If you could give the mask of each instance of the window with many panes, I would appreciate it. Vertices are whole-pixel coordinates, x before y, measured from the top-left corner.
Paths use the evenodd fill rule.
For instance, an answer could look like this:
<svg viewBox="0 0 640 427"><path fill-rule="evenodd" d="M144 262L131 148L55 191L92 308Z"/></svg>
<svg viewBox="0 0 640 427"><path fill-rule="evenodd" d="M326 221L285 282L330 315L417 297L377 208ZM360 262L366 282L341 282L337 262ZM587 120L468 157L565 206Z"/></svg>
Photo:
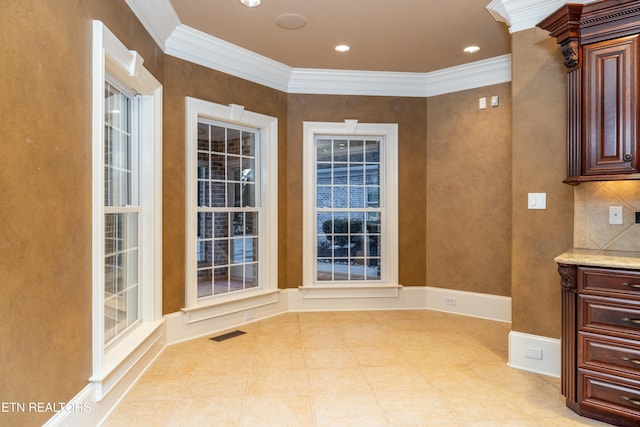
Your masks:
<svg viewBox="0 0 640 427"><path fill-rule="evenodd" d="M341 123L305 122L303 126L303 159L304 163L303 208L303 288L342 287L364 286L369 287L398 285L397 272L397 126L393 124L358 124L354 121Z"/></svg>
<svg viewBox="0 0 640 427"><path fill-rule="evenodd" d="M316 278L316 282L367 281L379 281L381 277L381 230L380 223L383 213L380 203L381 177L381 138L354 138L317 136L315 140L316 192Z"/></svg>
<svg viewBox="0 0 640 427"><path fill-rule="evenodd" d="M138 110L138 100L135 95L126 91L113 81L106 81L105 85L104 104L104 219L104 342L107 347L139 320L139 252L138 248L139 234L138 226L140 214L139 191L139 158L138 131L135 120Z"/></svg>
<svg viewBox="0 0 640 427"><path fill-rule="evenodd" d="M277 118L245 110L242 106L232 104L227 106L192 98L186 98L187 155L186 168L187 195L186 200L186 270L185 312L190 322L201 320L237 311L241 307L277 302L278 231L277 176Z"/></svg>
<svg viewBox="0 0 640 427"><path fill-rule="evenodd" d="M161 234L162 190L162 86L143 65L143 59L134 51L129 50L99 21L93 21L92 92L92 347L92 375L90 379L95 388L96 397L99 401L131 371L122 366L133 366L143 353L151 350L161 334L162 316Z"/></svg>
<svg viewBox="0 0 640 427"><path fill-rule="evenodd" d="M259 175L256 170L256 142L259 136L255 130L216 122L201 118L198 122L197 166L197 298L204 298L257 287L259 282L258 255L260 208L260 195L256 180Z"/></svg>

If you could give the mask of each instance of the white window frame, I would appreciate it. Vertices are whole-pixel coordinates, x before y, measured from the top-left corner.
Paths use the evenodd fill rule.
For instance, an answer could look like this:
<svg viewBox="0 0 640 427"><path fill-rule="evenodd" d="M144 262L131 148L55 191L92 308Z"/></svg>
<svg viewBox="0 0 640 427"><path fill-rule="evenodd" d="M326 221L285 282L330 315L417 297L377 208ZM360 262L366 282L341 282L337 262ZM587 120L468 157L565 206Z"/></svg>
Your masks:
<svg viewBox="0 0 640 427"><path fill-rule="evenodd" d="M398 279L398 125L382 123L360 123L356 120L346 120L342 122L303 122L303 283L301 287L305 298L387 297L398 297L400 286ZM315 281L317 249L316 206L316 159L315 140L317 136L357 138L366 137L383 137L381 154L384 158L381 172L385 187L381 192L380 204L383 210L381 226L381 280L369 282L352 281L324 283Z"/></svg>
<svg viewBox="0 0 640 427"><path fill-rule="evenodd" d="M227 106L186 96L186 145L185 250L185 306L182 310L187 316L187 323L196 322L278 302L278 120L274 117L244 110L244 106L233 104ZM260 194L261 208L258 229L259 236L258 249L258 287L199 300L197 294L197 139L198 122L200 118L257 130L256 153L261 157L256 159L256 170L260 172L256 190Z"/></svg>
<svg viewBox="0 0 640 427"><path fill-rule="evenodd" d="M136 327L140 319L140 284L141 272L140 263L141 259L139 247L141 242L140 221L141 217L140 188L140 166L139 155L141 151L139 146L140 140L139 123L141 98L130 89L123 86L109 75L104 82L109 84L112 88L128 98L130 110L129 114L130 118L129 141L129 149L127 153L129 166L130 182L128 189L130 202L125 205L111 203L103 204L103 211L104 215L117 214L135 214L136 218L135 239L137 243L135 246L136 260L135 270L126 269L127 277L126 282L130 282L135 273L135 287L137 291L135 318L131 324L111 338L105 337L105 351L108 352L112 344L118 342L123 335L128 334L128 330ZM113 254L104 253L103 267L106 271L106 259ZM105 228L109 225L104 224L103 248L105 246L107 237ZM127 324L131 307L127 306ZM111 113L105 110L105 117ZM125 252L131 249L127 244ZM103 170L107 165L103 164ZM107 195L103 193L103 197Z"/></svg>
<svg viewBox="0 0 640 427"><path fill-rule="evenodd" d="M128 50L101 21L93 21L92 94L92 341L92 355L93 367L90 382L95 385L96 400L101 400L127 373L135 362L161 340L162 310L162 173L162 86L142 64L144 60L134 51ZM140 188L138 229L139 235L139 321L122 337L106 348L104 341L104 220L105 214L104 193L104 86L107 78L115 80L137 94L139 125L138 131L140 156L139 167Z"/></svg>

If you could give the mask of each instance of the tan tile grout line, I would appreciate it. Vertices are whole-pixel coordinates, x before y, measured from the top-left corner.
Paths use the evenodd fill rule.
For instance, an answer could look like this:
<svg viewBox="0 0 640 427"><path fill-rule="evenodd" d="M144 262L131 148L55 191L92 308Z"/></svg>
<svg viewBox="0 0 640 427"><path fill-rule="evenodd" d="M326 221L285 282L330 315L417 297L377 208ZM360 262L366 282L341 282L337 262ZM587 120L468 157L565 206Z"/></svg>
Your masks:
<svg viewBox="0 0 640 427"><path fill-rule="evenodd" d="M247 409L248 392L249 392L250 381L254 372L256 352L256 343L254 342L252 346L251 353L251 365L244 389L244 393L242 397L242 405L240 413L240 417L238 427L243 425ZM256 336L253 340L257 339L257 332L259 328L259 320L256 324L255 332Z"/></svg>
<svg viewBox="0 0 640 427"><path fill-rule="evenodd" d="M184 385L179 395L172 406L171 410L165 420L164 425L165 427L169 426L171 420L176 408L182 397L193 376L195 371L203 357L207 349L207 346L204 346L204 348L201 352L200 356L194 366L189 375L187 380Z"/></svg>
<svg viewBox="0 0 640 427"><path fill-rule="evenodd" d="M302 323L305 323L300 316L296 315L295 320L297 333L300 339L300 348L303 358L306 384L314 427L318 427L318 416L315 405L314 395L311 385L310 369L308 356L311 348L304 344ZM260 334L259 320L249 333L256 334L252 337L249 375L244 386L244 394L240 413L239 426L247 421L248 402L251 376L256 372L258 352L257 340ZM451 400L445 398L442 394L442 388L434 385L425 371L420 370L420 360L416 358L405 358L404 363L417 371L416 373L436 394L453 413L460 426L470 426L478 421L463 421L455 407L451 407ZM198 367L202 362L207 352L212 351L212 343L207 341L203 346L192 369L191 368L186 380L178 396L174 401L168 414L164 420L163 426L168 426L176 412L177 405L184 396L187 388L191 381ZM369 389L375 398L377 404L384 414L387 426L392 424L389 414L381 404L380 391L376 392L373 388L370 377L365 376L362 359L358 357L354 349L358 346L346 339L345 346L356 360L358 368L367 382ZM384 347L392 348L402 354L403 352L400 341L391 339L395 333L385 327L392 318L373 315L370 320L384 331L383 335L387 338ZM455 322L451 322L450 332L461 331L471 339L475 333L468 327L470 323L459 324ZM494 344L492 344L493 337L486 335L487 340L481 339L477 343L495 354ZM353 324L352 319L334 319L330 322L345 332L344 326ZM525 412L532 424L543 425L544 419ZM543 377L537 377L542 379L544 383L557 387L554 383ZM415 319L416 323L428 320L426 317L421 319ZM236 348L235 351L247 351L243 348ZM500 419L493 419L489 422L500 422ZM329 324L322 320L317 323ZM582 425L579 421L573 420L578 425ZM496 353L501 359L505 356ZM294 322L290 321L283 322L289 324ZM508 382L504 382L507 387Z"/></svg>
<svg viewBox="0 0 640 427"><path fill-rule="evenodd" d="M299 315L296 315L298 327L298 331L300 335L300 342L302 353L305 369L305 376L307 381L307 385L309 401L311 409L312 418L314 427L317 427L318 425L317 417L315 408L313 395L310 382L309 371L309 367L307 361L307 350L302 339L302 333L301 320Z"/></svg>

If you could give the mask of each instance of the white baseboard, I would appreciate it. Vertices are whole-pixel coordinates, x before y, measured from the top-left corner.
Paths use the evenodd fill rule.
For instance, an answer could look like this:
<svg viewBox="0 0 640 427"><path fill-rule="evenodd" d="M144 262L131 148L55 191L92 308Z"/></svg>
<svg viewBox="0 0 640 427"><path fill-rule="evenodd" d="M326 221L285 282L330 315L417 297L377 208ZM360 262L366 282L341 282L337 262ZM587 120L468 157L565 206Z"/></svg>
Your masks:
<svg viewBox="0 0 640 427"><path fill-rule="evenodd" d="M426 298L425 287L400 287L395 289L396 296L381 296L378 294L373 294L368 297L366 293L359 295L350 294L349 298L336 298L335 295L328 295L324 298L317 296L310 298L305 295L306 290L301 288L294 289L292 288L284 290L287 295L287 310L293 312L316 311L347 311L370 310L394 310L425 309Z"/></svg>
<svg viewBox="0 0 640 427"><path fill-rule="evenodd" d="M519 369L559 378L561 367L561 344L559 339L555 339L512 331L509 334L509 366Z"/></svg>
<svg viewBox="0 0 640 427"><path fill-rule="evenodd" d="M457 314L502 322L511 323L511 298L503 296L485 294L431 287L426 287L426 309Z"/></svg>
<svg viewBox="0 0 640 427"><path fill-rule="evenodd" d="M392 310L427 309L498 321L511 323L511 298L507 297L431 287L413 286L399 287L397 296L384 297L377 295L367 296L366 293L359 296L352 295L348 298L337 298L333 295L329 295L325 298L319 297L308 298L302 288L289 288L280 290L278 299L276 303L235 312L196 322L188 322L183 312L173 313L165 316L166 326L166 344L173 344L239 326L287 312L324 311ZM455 298L455 305L446 305L445 298Z"/></svg>
<svg viewBox="0 0 640 427"><path fill-rule="evenodd" d="M274 299L272 303L261 305L249 305L245 308L228 312L218 316L205 318L198 321L192 320L186 312L177 312L165 316L166 336L166 340L167 344L174 344L207 335L224 330L236 327L287 312L286 294L285 290L280 290L278 297Z"/></svg>
<svg viewBox="0 0 640 427"><path fill-rule="evenodd" d="M414 309L425 309L426 293L426 287L401 287L397 297L369 297L365 296L344 298L340 299L333 296L323 297L305 298L304 290L297 288L281 289L276 303L236 311L231 313L195 322L189 322L184 312L173 313L165 316L166 334L166 344L173 344L233 328L288 312L321 311L393 310Z"/></svg>
<svg viewBox="0 0 640 427"><path fill-rule="evenodd" d="M100 425L107 417L137 380L164 348L164 343L169 345L226 330L288 312L326 311L389 310L404 310L427 309L505 322L511 322L511 298L506 297L438 288L417 286L400 287L397 297L369 297L365 295L348 298L304 298L304 291L298 288L280 289L276 302L259 306L254 306L198 321L189 320L189 316L184 312L171 313L164 317L164 337L145 356L140 359L123 380L118 383L101 401L97 402L94 387L90 384L69 402L70 407L88 409L77 411L60 411L44 425L47 427ZM554 353L547 347L543 347L539 342L546 343L546 338L539 336L537 341L521 343L517 339L527 335L513 332L510 335L510 365L517 368L553 375L553 369L544 369L519 363L511 354L524 353L525 348L535 349L542 348L544 359L547 363ZM444 304L451 298L455 298L455 305ZM559 361L559 343L555 355Z"/></svg>
<svg viewBox="0 0 640 427"><path fill-rule="evenodd" d="M42 426L47 427L75 427L98 426L105 421L109 415L140 377L164 349L165 345L160 340L155 342L152 346L131 365L126 373L101 400L97 401L96 385L91 383L73 398L59 411Z"/></svg>

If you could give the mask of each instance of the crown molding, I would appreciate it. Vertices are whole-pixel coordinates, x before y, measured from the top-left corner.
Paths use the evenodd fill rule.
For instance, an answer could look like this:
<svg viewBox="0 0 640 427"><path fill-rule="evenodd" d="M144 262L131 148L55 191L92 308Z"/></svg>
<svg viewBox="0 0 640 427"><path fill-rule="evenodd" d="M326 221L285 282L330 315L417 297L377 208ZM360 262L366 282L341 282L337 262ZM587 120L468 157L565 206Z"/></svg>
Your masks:
<svg viewBox="0 0 640 427"><path fill-rule="evenodd" d="M179 18L169 0L125 0L127 4L141 22L147 31L158 45L165 51L165 43L177 26L181 24Z"/></svg>
<svg viewBox="0 0 640 427"><path fill-rule="evenodd" d="M291 74L292 68L276 61L182 24L179 24L166 42L165 53L197 64L282 91L286 92Z"/></svg>
<svg viewBox="0 0 640 427"><path fill-rule="evenodd" d="M184 25L179 25L166 42L165 53L219 71L288 93L344 95L391 96L424 97L447 93L511 81L511 54L427 73L389 72L293 68Z"/></svg>
<svg viewBox="0 0 640 427"><path fill-rule="evenodd" d="M501 56L427 73L374 72L343 70L293 69L288 89L289 93L345 95L394 96L419 97L427 97L497 84L511 81L511 54Z"/></svg>
<svg viewBox="0 0 640 427"><path fill-rule="evenodd" d="M306 94L355 95L387 96L426 97L426 89L425 73L414 73L344 70L294 68L287 89L289 93Z"/></svg>
<svg viewBox="0 0 640 427"><path fill-rule="evenodd" d="M510 34L511 33L533 28L542 20L568 2L565 0L492 0L486 7L489 12L497 21L506 23L509 27ZM594 0L573 0L569 3L580 4L584 4L592 2Z"/></svg>
<svg viewBox="0 0 640 427"><path fill-rule="evenodd" d="M209 68L288 93L343 95L426 97L511 81L511 54L427 73L414 73L294 68L248 50L185 25L181 24L169 0L125 0L129 6L156 42L166 54Z"/></svg>
<svg viewBox="0 0 640 427"><path fill-rule="evenodd" d="M512 77L511 72L511 54L508 54L500 56L444 69L425 74L427 91L426 96L433 96L502 83L511 82Z"/></svg>

